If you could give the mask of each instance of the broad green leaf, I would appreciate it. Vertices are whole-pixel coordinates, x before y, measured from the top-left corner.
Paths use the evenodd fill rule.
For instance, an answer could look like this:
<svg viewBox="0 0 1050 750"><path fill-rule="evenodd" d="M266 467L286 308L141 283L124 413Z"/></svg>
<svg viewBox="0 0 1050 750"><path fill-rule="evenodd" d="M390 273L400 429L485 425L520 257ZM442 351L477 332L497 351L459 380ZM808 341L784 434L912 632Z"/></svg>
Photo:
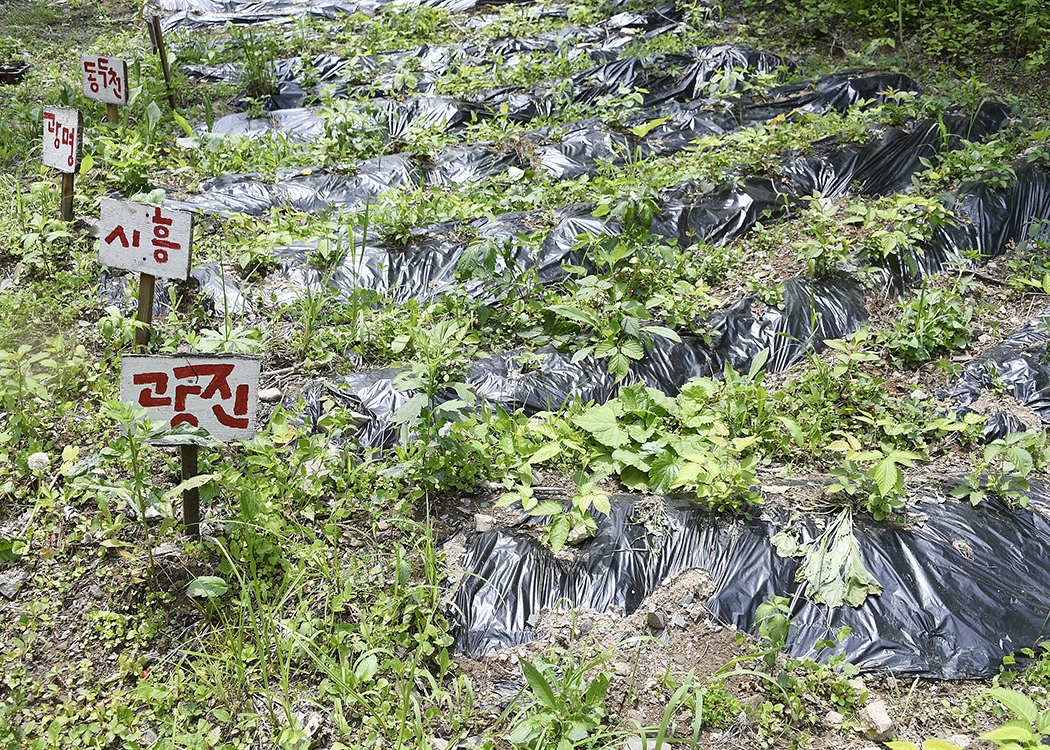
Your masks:
<svg viewBox="0 0 1050 750"><path fill-rule="evenodd" d="M1023 747L1029 747L1028 742L1032 737L1032 731L1022 727L1005 725L998 728L980 735L980 738L993 741L1000 745L1003 745L1009 742L1013 742Z"/></svg>
<svg viewBox="0 0 1050 750"><path fill-rule="evenodd" d="M539 736L542 731L542 725L540 725L533 719L525 719L517 724L506 738L512 745L527 745L535 736Z"/></svg>
<svg viewBox="0 0 1050 750"><path fill-rule="evenodd" d="M609 684L609 675L603 672L591 681L585 693L584 702L586 706L593 708L598 707L603 705Z"/></svg>
<svg viewBox="0 0 1050 750"><path fill-rule="evenodd" d="M586 738L595 727L595 723L587 719L576 719L571 721L565 734L565 739L568 739L572 743L576 743Z"/></svg>
<svg viewBox="0 0 1050 750"><path fill-rule="evenodd" d="M788 431L796 445L796 446L801 447L805 444L804 436L798 424L791 418L783 416L777 416L778 420L783 424Z"/></svg>
<svg viewBox="0 0 1050 750"><path fill-rule="evenodd" d="M216 475L212 474L200 474L185 480L175 487L165 492L164 495L165 500L170 501L176 499L181 496L184 491L198 488L210 481Z"/></svg>
<svg viewBox="0 0 1050 750"><path fill-rule="evenodd" d="M618 449L612 451L611 458L621 466L632 466L643 472L648 472L651 467L646 455L642 454L632 444L627 447ZM627 432L631 433L629 427Z"/></svg>
<svg viewBox="0 0 1050 750"><path fill-rule="evenodd" d="M564 507L559 501L549 500L540 503L530 510L528 514L535 516L543 516L564 513Z"/></svg>
<svg viewBox="0 0 1050 750"><path fill-rule="evenodd" d="M1037 731L1043 734L1050 733L1050 709L1046 709L1041 712L1038 717L1036 723Z"/></svg>
<svg viewBox="0 0 1050 750"><path fill-rule="evenodd" d="M617 382L623 380L629 372L630 362L629 358L619 351L609 357L608 366L609 372L613 374Z"/></svg>
<svg viewBox="0 0 1050 750"><path fill-rule="evenodd" d="M881 495L885 497L891 495L897 487L899 482L903 482L903 475L892 459L892 457L887 456L877 463L873 468L871 472L871 477L875 483Z"/></svg>
<svg viewBox="0 0 1050 750"><path fill-rule="evenodd" d="M1018 691L1002 687L992 688L986 691L990 694L1017 717L1023 719L1030 725L1035 723L1039 711L1033 700L1026 695Z"/></svg>
<svg viewBox="0 0 1050 750"><path fill-rule="evenodd" d="M530 456L527 462L529 464L539 464L551 459L561 454L564 449L560 441L554 441L541 446L537 451Z"/></svg>
<svg viewBox="0 0 1050 750"><path fill-rule="evenodd" d="M572 524L568 516L564 514L555 516L551 524L549 536L549 543L552 550L556 555L564 545L571 530Z"/></svg>
<svg viewBox="0 0 1050 750"><path fill-rule="evenodd" d="M1010 446L1006 452L1009 462L1013 465L1014 473L1023 477L1028 475L1032 470L1034 466L1033 460L1031 454L1025 449L1019 446Z"/></svg>
<svg viewBox="0 0 1050 750"><path fill-rule="evenodd" d="M358 661L354 670L354 674L358 682L366 682L372 680L378 670L378 661L375 654L369 653Z"/></svg>
<svg viewBox="0 0 1050 750"><path fill-rule="evenodd" d="M197 598L214 598L222 596L229 590L229 586L223 578L216 576L201 576L196 578L187 585L187 594L192 597Z"/></svg>
<svg viewBox="0 0 1050 750"><path fill-rule="evenodd" d="M398 408L392 418L393 424L411 424L415 422L420 418L422 411L428 404L428 396L424 393L418 393L406 401L402 406Z"/></svg>
<svg viewBox="0 0 1050 750"><path fill-rule="evenodd" d="M173 118L178 126L183 130L187 137L193 137L194 134L190 125L186 118L176 111L172 111Z"/></svg>
<svg viewBox="0 0 1050 750"><path fill-rule="evenodd" d="M649 481L654 491L659 492L664 492L678 485L678 481L685 461L672 451L666 451L652 459L649 475Z"/></svg>
<svg viewBox="0 0 1050 750"><path fill-rule="evenodd" d="M156 128L162 116L161 110L155 102L150 102L146 109L147 113L148 127L151 132Z"/></svg>
<svg viewBox="0 0 1050 750"><path fill-rule="evenodd" d="M607 516L610 515L611 509L610 499L608 494L604 492L593 492L591 498L591 502L594 508Z"/></svg>
<svg viewBox="0 0 1050 750"><path fill-rule="evenodd" d="M537 667L522 658L519 658L520 665L524 676L533 693L537 700L552 711L558 711L558 708L554 692L551 686Z"/></svg>
<svg viewBox="0 0 1050 750"><path fill-rule="evenodd" d="M643 490L649 487L649 475L645 472L633 466L624 466L620 473L620 481L630 489L637 491Z"/></svg>
<svg viewBox="0 0 1050 750"><path fill-rule="evenodd" d="M682 338L673 330L667 327L663 326L649 325L651 326L645 326L641 329L650 334L658 336L680 343Z"/></svg>
<svg viewBox="0 0 1050 750"><path fill-rule="evenodd" d="M628 339L622 343L620 350L624 355L632 359L638 360L644 358L644 350L641 343L639 341L632 339Z"/></svg>
<svg viewBox="0 0 1050 750"><path fill-rule="evenodd" d="M601 322L593 313L574 306L562 304L548 306L546 309L562 317L570 319L583 325L596 329L601 329Z"/></svg>
<svg viewBox="0 0 1050 750"><path fill-rule="evenodd" d="M591 407L581 414L572 418L572 423L592 435L599 443L610 448L620 448L628 442L628 435L619 423L614 408L609 402L600 406Z"/></svg>

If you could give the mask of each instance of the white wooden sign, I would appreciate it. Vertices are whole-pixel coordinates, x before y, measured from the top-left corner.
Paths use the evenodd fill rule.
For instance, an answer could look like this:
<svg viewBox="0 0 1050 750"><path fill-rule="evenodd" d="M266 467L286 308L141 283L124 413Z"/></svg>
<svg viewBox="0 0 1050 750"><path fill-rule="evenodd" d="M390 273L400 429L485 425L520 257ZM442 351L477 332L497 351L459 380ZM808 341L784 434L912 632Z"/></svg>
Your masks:
<svg viewBox="0 0 1050 750"><path fill-rule="evenodd" d="M193 217L190 213L164 209L160 206L102 198L100 211L98 260L102 265L139 272L165 278L187 279L190 275Z"/></svg>
<svg viewBox="0 0 1050 750"><path fill-rule="evenodd" d="M82 55L81 64L83 94L86 98L110 104L123 105L127 103L127 66L125 60L101 55Z"/></svg>
<svg viewBox="0 0 1050 750"><path fill-rule="evenodd" d="M254 436L261 358L257 356L222 354L195 354L191 355L126 355L122 356L120 390L121 399L146 408L149 419L173 426L187 424L204 429L212 437L222 442L231 442L250 439Z"/></svg>
<svg viewBox="0 0 1050 750"><path fill-rule="evenodd" d="M79 167L82 148L82 117L79 110L66 107L48 106L44 108L43 123L43 164L66 173L75 173Z"/></svg>

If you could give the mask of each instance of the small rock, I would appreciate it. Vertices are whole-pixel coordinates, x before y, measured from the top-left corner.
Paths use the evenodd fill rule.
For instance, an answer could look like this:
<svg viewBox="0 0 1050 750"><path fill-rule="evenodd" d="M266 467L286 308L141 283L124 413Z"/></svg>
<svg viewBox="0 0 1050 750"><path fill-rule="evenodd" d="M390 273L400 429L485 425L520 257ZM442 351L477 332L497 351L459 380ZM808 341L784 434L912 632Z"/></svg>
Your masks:
<svg viewBox="0 0 1050 750"><path fill-rule="evenodd" d="M895 733L895 726L888 714L884 699L877 699L862 709L859 713L859 717L862 733L866 739L878 742L885 742L891 740Z"/></svg>
<svg viewBox="0 0 1050 750"><path fill-rule="evenodd" d="M655 610L649 612L646 619L647 626L653 631L663 631L666 627L666 620L663 614Z"/></svg>
<svg viewBox="0 0 1050 750"><path fill-rule="evenodd" d="M928 400L929 396L925 391L920 388L912 391L911 396L912 400L921 401Z"/></svg>
<svg viewBox="0 0 1050 750"><path fill-rule="evenodd" d="M495 518L490 515L478 513L474 515L476 531L481 532L485 532L494 529L495 525Z"/></svg>
<svg viewBox="0 0 1050 750"><path fill-rule="evenodd" d="M837 711L831 710L826 715L824 718L824 722L827 726L834 727L841 726L844 720L844 716Z"/></svg>
<svg viewBox="0 0 1050 750"><path fill-rule="evenodd" d="M566 540L566 545L571 546L578 546L590 538L591 538L592 534L585 526L577 526L571 530Z"/></svg>
<svg viewBox="0 0 1050 750"><path fill-rule="evenodd" d="M281 400L283 394L280 388L273 387L275 388L270 388L260 389L258 392L258 400L266 403L273 403Z"/></svg>
<svg viewBox="0 0 1050 750"><path fill-rule="evenodd" d="M93 585L88 589L88 593L92 598L97 599L104 597L104 591L99 585Z"/></svg>
<svg viewBox="0 0 1050 750"><path fill-rule="evenodd" d="M153 746L159 740L158 734L151 728L148 727L142 731L139 738L140 744L147 746Z"/></svg>
<svg viewBox="0 0 1050 750"><path fill-rule="evenodd" d="M582 617L577 624L577 631L579 634L584 636L590 633L594 627L594 620L588 617Z"/></svg>
<svg viewBox="0 0 1050 750"><path fill-rule="evenodd" d="M691 607L694 601L695 597L693 592L687 592L677 603L678 606L684 608L682 609L687 609Z"/></svg>
<svg viewBox="0 0 1050 750"><path fill-rule="evenodd" d="M311 712L301 716L297 717L302 728L308 738L314 738L317 734L321 727L323 719L321 714L317 712Z"/></svg>
<svg viewBox="0 0 1050 750"><path fill-rule="evenodd" d="M377 523L377 529L380 531L386 531L391 528L391 524L388 521L382 520Z"/></svg>
<svg viewBox="0 0 1050 750"><path fill-rule="evenodd" d="M972 744L973 740L967 735L957 734L949 737L947 741L965 750Z"/></svg>
<svg viewBox="0 0 1050 750"><path fill-rule="evenodd" d="M631 666L628 662L618 661L614 663L614 670L617 675L625 678L631 674Z"/></svg>
<svg viewBox="0 0 1050 750"><path fill-rule="evenodd" d="M685 628L687 623L684 617L676 612L672 613L669 619L669 625L672 627Z"/></svg>
<svg viewBox="0 0 1050 750"><path fill-rule="evenodd" d="M430 744L432 750L446 750L449 744L447 740L435 737L431 739Z"/></svg>
<svg viewBox="0 0 1050 750"><path fill-rule="evenodd" d="M153 549L153 553L154 557L166 557L177 556L181 550L181 547L177 544L170 542L164 542Z"/></svg>
<svg viewBox="0 0 1050 750"><path fill-rule="evenodd" d="M28 573L21 571L12 571L0 575L0 595L9 600L14 600L21 588L29 578Z"/></svg>

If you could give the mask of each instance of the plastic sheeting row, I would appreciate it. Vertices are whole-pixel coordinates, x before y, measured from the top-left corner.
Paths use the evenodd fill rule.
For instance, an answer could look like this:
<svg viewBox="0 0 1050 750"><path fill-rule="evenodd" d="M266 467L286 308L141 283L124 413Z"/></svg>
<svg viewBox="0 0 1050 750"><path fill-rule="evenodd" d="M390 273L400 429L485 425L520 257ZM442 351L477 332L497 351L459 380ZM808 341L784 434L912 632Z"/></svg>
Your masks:
<svg viewBox="0 0 1050 750"><path fill-rule="evenodd" d="M572 562L556 559L528 534L512 529L488 531L472 537L463 566L467 573L452 605L459 624L456 649L475 657L532 639L527 621L543 607L573 606L630 613L665 579L691 567L709 570L717 588L706 604L718 619L750 632L757 605L774 594L791 597L792 636L787 650L797 656L812 655L818 642L846 625L853 630L837 652L862 669L953 679L985 677L997 672L1004 655L1036 646L1050 634L1050 532L1044 488L1039 488L1031 509L1015 512L993 501L974 508L948 500L936 489L916 507L924 516L910 525L879 523L857 516L854 529L864 563L885 589L880 596L869 596L861 607L830 608L807 601L795 579L798 561L777 556L770 539L779 529L790 526L808 542L821 534L812 519L793 519L777 511L752 520L705 511L686 500L668 498L665 531L653 537L641 523L632 523L633 498L618 497L610 517L601 517L597 534Z"/></svg>

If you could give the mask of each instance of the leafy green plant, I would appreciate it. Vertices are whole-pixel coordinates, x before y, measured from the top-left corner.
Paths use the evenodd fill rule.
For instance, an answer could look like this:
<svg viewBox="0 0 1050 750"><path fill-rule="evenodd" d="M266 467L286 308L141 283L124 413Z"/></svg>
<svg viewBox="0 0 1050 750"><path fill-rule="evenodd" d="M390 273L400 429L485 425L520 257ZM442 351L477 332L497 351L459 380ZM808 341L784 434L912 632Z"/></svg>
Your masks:
<svg viewBox="0 0 1050 750"><path fill-rule="evenodd" d="M840 646L851 632L847 626L838 630L833 638L817 641L815 649L827 662L812 657L798 658L788 657L781 663L779 656L789 642L792 625L787 598L774 595L757 607L755 619L760 646L751 653L751 659L757 660L759 673L766 675L768 684L776 688L770 699L755 710L756 734L762 743L788 723L805 726L819 723L823 718L813 706L832 704L837 710L847 713L857 710L868 700L867 690L852 681L861 671L841 654L827 652Z"/></svg>
<svg viewBox="0 0 1050 750"><path fill-rule="evenodd" d="M590 343L580 347L574 355L574 362L593 355L596 359L607 359L608 370L620 381L627 376L631 360L642 359L646 348L652 348L652 335L680 341L680 336L665 326L645 323L646 307L639 299L639 287L652 272L647 267L652 255L664 246L651 244L657 239L648 233L656 206L650 198L640 195L633 195L612 205L599 203L593 213L598 216L610 215L623 221L624 231L617 235L602 238L590 237L581 244L593 250L597 258L597 272L592 274L580 266L566 266L566 270L579 276L570 285L572 302L550 305L546 309L555 320L570 321L589 333Z"/></svg>
<svg viewBox="0 0 1050 750"><path fill-rule="evenodd" d="M507 493L497 502L497 506L503 507L519 501L525 512L532 516L551 516L551 523L543 530L542 539L556 555L570 538L582 536L592 537L597 528L591 507L607 515L611 511L609 495L596 487L606 476L600 473L588 476L585 471L578 471L572 476L576 489L572 496L567 511L560 501L552 500L538 502L527 484L514 491Z"/></svg>
<svg viewBox="0 0 1050 750"><path fill-rule="evenodd" d="M966 348L973 334L974 307L961 295L968 282L964 278L954 287L928 289L926 283L922 285L919 295L898 304L900 314L891 329L880 332L878 340L897 364L913 368L938 357Z"/></svg>
<svg viewBox="0 0 1050 750"><path fill-rule="evenodd" d="M611 674L606 665L604 653L578 662L571 652L563 651L553 659L538 656L533 662L520 658L519 663L529 689L529 703L521 704L511 732L506 738L513 746L539 750L546 748L565 750L578 747L600 747L608 738L602 726L607 714L605 699ZM585 676L596 669L598 674L589 680Z"/></svg>
<svg viewBox="0 0 1050 750"><path fill-rule="evenodd" d="M905 504L904 477L901 466L911 467L922 456L911 451L890 448L863 450L858 439L852 435L843 433L842 438L827 445L827 450L843 454L843 464L830 470L831 475L838 479L827 488L829 496L842 492L852 497L859 497L876 520L880 520L900 509Z"/></svg>
<svg viewBox="0 0 1050 750"><path fill-rule="evenodd" d="M1011 506L1023 508L1028 504L1027 491L1031 488L1027 477L1034 471L1041 471L1047 464L1046 435L1043 430L1028 430L1020 432L1012 432L985 445L980 457L975 463L974 471L966 477L965 484L952 488L952 496L968 499L974 506L980 503L988 493L1007 501Z"/></svg>
<svg viewBox="0 0 1050 750"><path fill-rule="evenodd" d="M1042 741L1044 734L1050 734L1050 708L1040 709L1033 700L1023 693L1007 688L992 688L986 692L1016 717L994 730L982 734L980 738L995 742L998 747L1013 750L1035 750L1046 746Z"/></svg>

